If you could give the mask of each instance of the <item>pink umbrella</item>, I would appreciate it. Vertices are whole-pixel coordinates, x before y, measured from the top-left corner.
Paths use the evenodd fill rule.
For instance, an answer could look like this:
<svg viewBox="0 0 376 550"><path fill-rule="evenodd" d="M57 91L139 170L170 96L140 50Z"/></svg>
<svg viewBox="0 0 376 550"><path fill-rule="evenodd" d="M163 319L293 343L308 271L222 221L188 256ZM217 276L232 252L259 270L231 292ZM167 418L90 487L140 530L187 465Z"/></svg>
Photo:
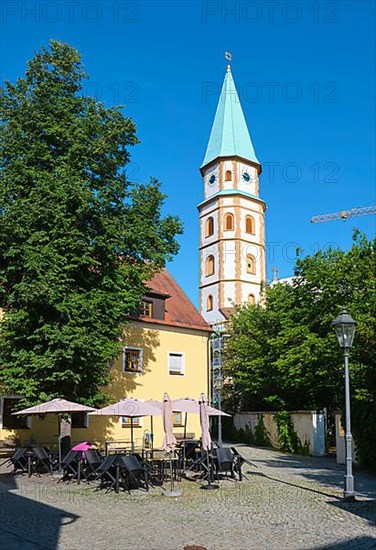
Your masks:
<svg viewBox="0 0 376 550"><path fill-rule="evenodd" d="M72 447L72 449L70 450L77 451L82 451L84 452L90 449L95 449L96 447L90 443L88 442L82 442Z"/></svg>

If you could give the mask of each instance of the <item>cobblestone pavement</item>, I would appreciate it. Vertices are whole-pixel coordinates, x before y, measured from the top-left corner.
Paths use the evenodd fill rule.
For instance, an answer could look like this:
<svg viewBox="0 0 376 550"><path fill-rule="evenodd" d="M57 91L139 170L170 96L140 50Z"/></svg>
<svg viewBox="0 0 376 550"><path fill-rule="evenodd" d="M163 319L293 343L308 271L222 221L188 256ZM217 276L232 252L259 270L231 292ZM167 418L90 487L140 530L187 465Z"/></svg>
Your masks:
<svg viewBox="0 0 376 550"><path fill-rule="evenodd" d="M247 477L243 482L221 481L218 491L202 491L199 483L185 480L178 484L184 494L178 498L164 498L160 487L152 489L148 495L142 491L133 491L132 495L96 492L94 484L58 484L49 475L30 479L20 476L15 479L5 473L1 474L1 521L0 550L89 550L116 549L133 550L183 550L186 545L200 545L209 550L283 550L296 549L337 550L348 549L361 550L376 549L376 511L374 499L376 484L376 478L364 475L356 475L356 479L361 481L360 501L352 504L342 502L340 486L343 471L328 459L315 459L285 455L271 451L242 446L237 449L254 464L242 467Z"/></svg>

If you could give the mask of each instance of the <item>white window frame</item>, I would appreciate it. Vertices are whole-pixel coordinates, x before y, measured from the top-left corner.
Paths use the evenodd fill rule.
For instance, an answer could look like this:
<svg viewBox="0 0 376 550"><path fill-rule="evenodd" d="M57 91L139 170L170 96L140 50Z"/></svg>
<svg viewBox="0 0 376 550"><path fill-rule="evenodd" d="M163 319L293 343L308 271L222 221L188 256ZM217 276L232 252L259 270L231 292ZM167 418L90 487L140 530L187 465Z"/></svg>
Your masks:
<svg viewBox="0 0 376 550"><path fill-rule="evenodd" d="M184 376L185 374L185 354L184 352L174 351L169 351L167 355L167 367L168 375L171 376ZM181 356L181 369L180 373L176 372L171 373L170 370L170 356L173 355L177 355Z"/></svg>
<svg viewBox="0 0 376 550"><path fill-rule="evenodd" d="M184 427L184 423L183 412L179 411L173 411L173 427ZM180 423L176 423L175 420L175 415L180 415L181 417L181 419Z"/></svg>
<svg viewBox="0 0 376 550"><path fill-rule="evenodd" d="M129 421L129 425L123 425L123 417L121 416L119 420L120 421L120 425L122 429L131 429L131 417L128 417L124 416L125 419L126 417ZM136 425L134 422L133 425L133 429L142 428L143 424L143 417L139 416L141 417L133 417L133 421L137 418L139 419L139 423Z"/></svg>
<svg viewBox="0 0 376 550"><path fill-rule="evenodd" d="M138 374L143 372L143 349L138 347L128 346L124 346L122 352L122 372L125 374ZM139 370L132 371L130 370L126 370L125 367L125 352L127 351L135 351L140 352L139 365Z"/></svg>

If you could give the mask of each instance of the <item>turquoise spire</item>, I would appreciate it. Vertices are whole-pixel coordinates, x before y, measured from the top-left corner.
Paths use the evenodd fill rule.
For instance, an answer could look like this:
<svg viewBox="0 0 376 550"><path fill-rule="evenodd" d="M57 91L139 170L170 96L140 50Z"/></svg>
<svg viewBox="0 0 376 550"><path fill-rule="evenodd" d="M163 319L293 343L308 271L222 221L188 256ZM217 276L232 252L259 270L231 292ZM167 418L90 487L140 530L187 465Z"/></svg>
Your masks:
<svg viewBox="0 0 376 550"><path fill-rule="evenodd" d="M232 75L230 66L228 66L221 92L206 152L205 158L201 167L206 165L218 157L229 157L238 156L257 164L260 165L255 153L235 85Z"/></svg>

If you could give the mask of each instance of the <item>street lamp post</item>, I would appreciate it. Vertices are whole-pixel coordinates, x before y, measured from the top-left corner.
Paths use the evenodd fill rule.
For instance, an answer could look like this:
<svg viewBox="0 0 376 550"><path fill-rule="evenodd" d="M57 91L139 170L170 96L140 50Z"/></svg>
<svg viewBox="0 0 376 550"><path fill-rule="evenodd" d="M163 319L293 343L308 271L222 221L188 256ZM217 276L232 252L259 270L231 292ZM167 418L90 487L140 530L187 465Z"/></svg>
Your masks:
<svg viewBox="0 0 376 550"><path fill-rule="evenodd" d="M343 350L344 355L345 377L345 415L346 419L345 434L345 457L346 467L344 497L346 501L355 501L354 482L354 478L352 472L352 436L351 432L350 399L349 361L349 352L353 343L355 332L356 323L344 308L341 314L331 323L334 329L340 346Z"/></svg>
<svg viewBox="0 0 376 550"><path fill-rule="evenodd" d="M215 381L215 385L217 392L217 405L219 410L222 411L222 398L223 382L223 378L221 370ZM218 417L218 444L221 448L222 446L222 418L220 414Z"/></svg>

